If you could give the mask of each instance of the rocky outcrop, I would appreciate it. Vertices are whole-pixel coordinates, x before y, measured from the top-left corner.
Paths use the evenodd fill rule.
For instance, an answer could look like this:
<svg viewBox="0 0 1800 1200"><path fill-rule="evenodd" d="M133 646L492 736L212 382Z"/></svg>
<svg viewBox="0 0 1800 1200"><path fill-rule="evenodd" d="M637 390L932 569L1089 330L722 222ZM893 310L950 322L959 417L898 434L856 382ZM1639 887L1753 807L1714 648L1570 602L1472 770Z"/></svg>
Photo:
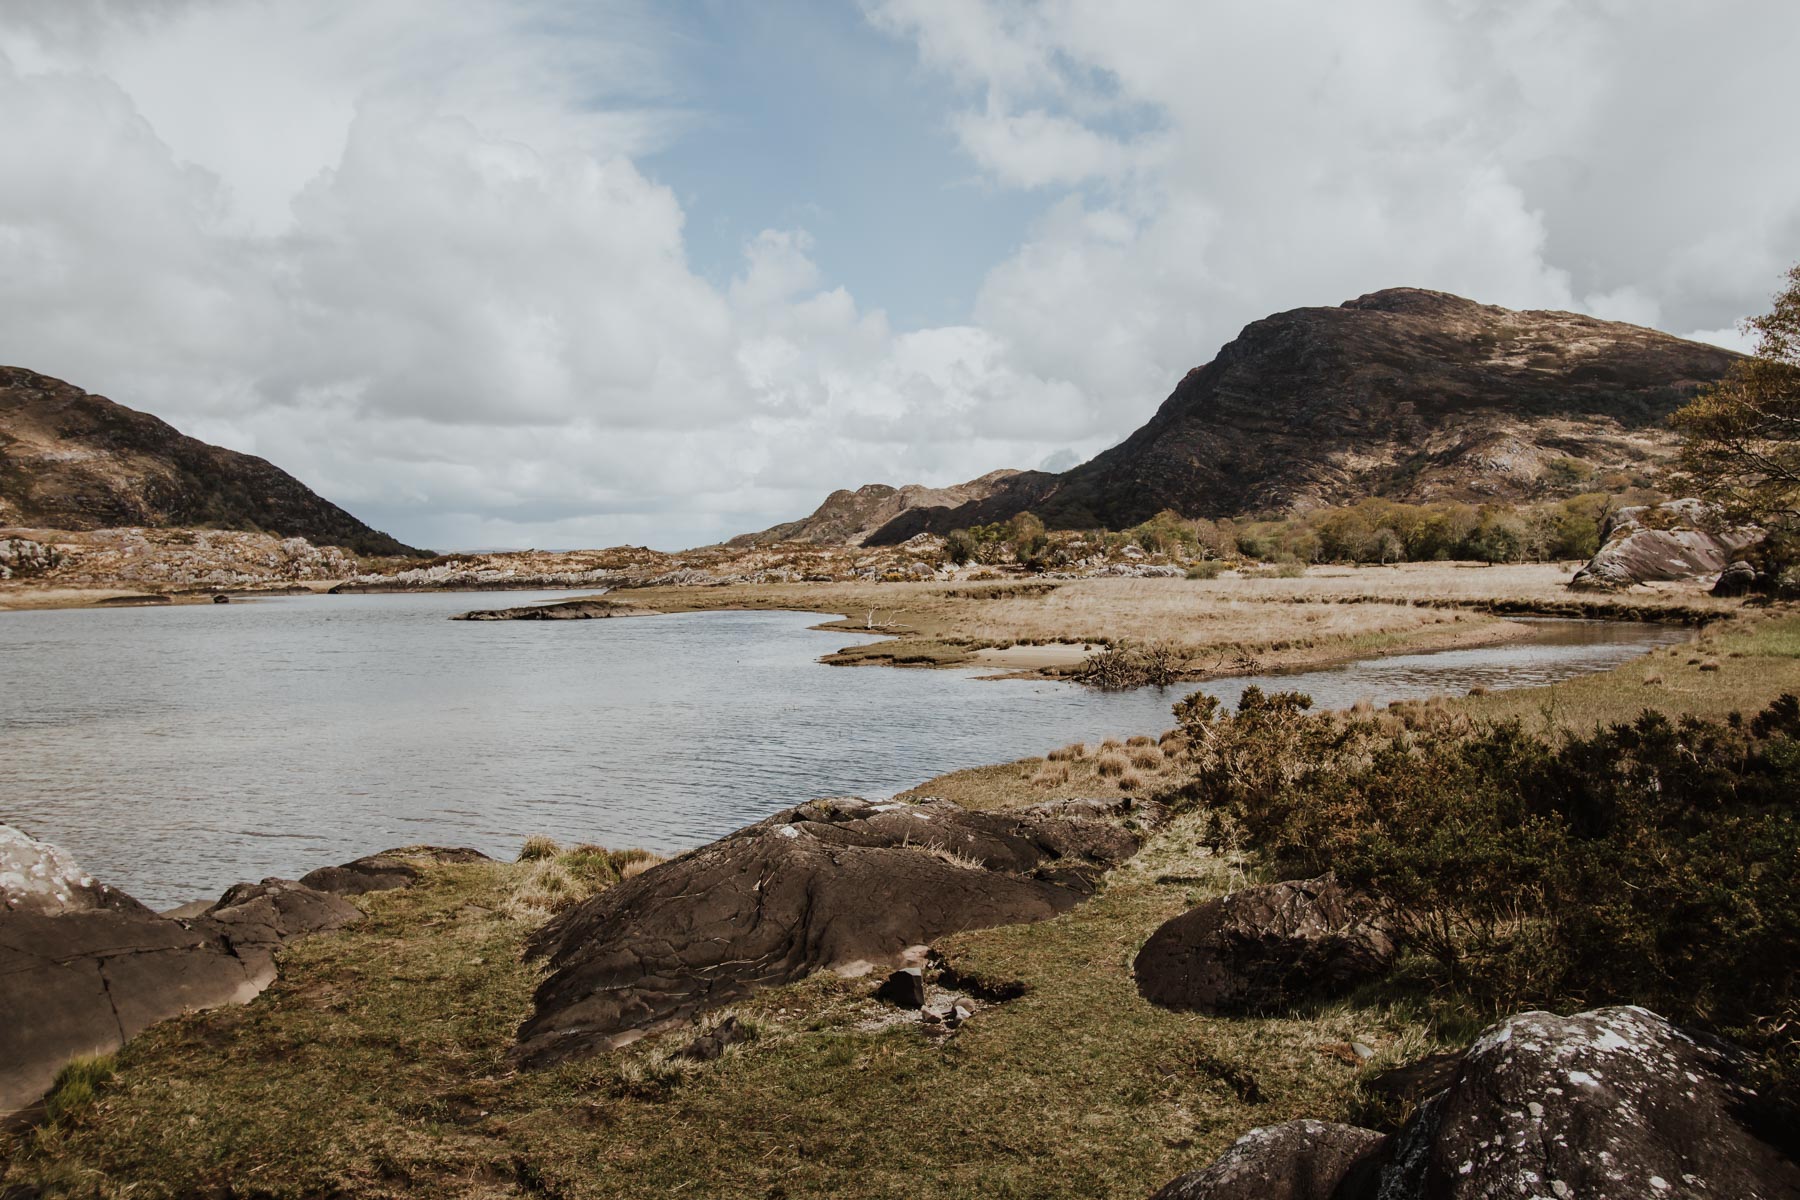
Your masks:
<svg viewBox="0 0 1800 1200"><path fill-rule="evenodd" d="M251 1000L276 979L275 950L298 937L345 928L363 915L341 896L411 885L427 862L480 860L479 852L418 847L388 852L312 873L321 885L277 879L233 886L205 910L190 916L158 915L119 890L95 882L63 851L0 824L0 1019L0 1117L36 1103L71 1057L112 1051L152 1024L183 1013Z"/></svg>
<svg viewBox="0 0 1800 1200"><path fill-rule="evenodd" d="M475 849L426 846L410 846L381 852L339 865L316 869L303 876L299 882L306 887L340 896L350 896L411 886L418 881L429 864L462 864L492 860Z"/></svg>
<svg viewBox="0 0 1800 1200"><path fill-rule="evenodd" d="M1313 1120L1300 1120L1252 1130L1239 1139L1222 1157L1204 1169L1180 1176L1156 1192L1152 1200L1330 1200L1366 1184L1388 1143L1388 1135L1356 1127Z"/></svg>
<svg viewBox="0 0 1800 1200"><path fill-rule="evenodd" d="M853 491L844 488L834 492L808 517L728 540L727 547L746 548L792 542L837 546L860 546L872 533L913 509L946 509L986 499L1019 473L1002 468L962 484L939 488L915 484L898 487L882 484L867 484Z"/></svg>
<svg viewBox="0 0 1800 1200"><path fill-rule="evenodd" d="M1730 562L1720 574L1711 591L1712 595L1724 597L1739 597L1747 595L1756 590L1761 576L1752 564L1741 559Z"/></svg>
<svg viewBox="0 0 1800 1200"><path fill-rule="evenodd" d="M1396 942L1369 905L1328 875L1316 879L1250 887L1207 902L1161 925L1140 951L1133 965L1139 990L1145 998L1163 1007L1214 1013L1240 1013L1279 1010L1303 1001L1340 995L1356 985L1383 974L1393 963Z"/></svg>
<svg viewBox="0 0 1800 1200"><path fill-rule="evenodd" d="M417 551L369 527L263 459L208 444L182 434L159 419L60 381L16 366L0 369L0 524L81 531L130 526L158 528L199 526L270 533L375 555L416 555Z"/></svg>
<svg viewBox="0 0 1800 1200"><path fill-rule="evenodd" d="M1138 837L1123 824L1131 802L1067 801L1011 812L974 812L944 801L878 804L858 799L828 799L801 804L625 881L555 918L530 942L528 953L546 958L553 972L537 990L534 1015L519 1030L519 1057L530 1066L619 1046L767 986L791 982L823 968L854 974L901 965L924 944L959 930L1042 920L1069 910L1090 893L1099 874L1138 850ZM1138 819L1153 821L1156 809L1138 806Z"/></svg>
<svg viewBox="0 0 1800 1200"><path fill-rule="evenodd" d="M1694 580L1720 574L1762 536L1759 529L1728 525L1716 509L1690 498L1655 506L1636 506L1621 509L1610 518L1603 532L1604 543L1592 559L1569 581L1571 589L1616 590L1644 583Z"/></svg>
<svg viewBox="0 0 1800 1200"><path fill-rule="evenodd" d="M1793 1200L1800 1195L1800 1167L1757 1134L1758 1098L1746 1083L1748 1056L1734 1046L1684 1030L1640 1007L1614 1007L1563 1017L1541 1012L1522 1013L1486 1030L1462 1057L1446 1088L1426 1100L1396 1136L1304 1121L1253 1132L1212 1166L1179 1179L1157 1195L1185 1200L1231 1200L1250 1195L1328 1197L1339 1200L1493 1200L1504 1197L1597 1200L1726 1197L1742 1200ZM1293 1190L1292 1179L1313 1190Z"/></svg>
<svg viewBox="0 0 1800 1200"><path fill-rule="evenodd" d="M456 615L449 619L461 621L536 621L606 619L620 616L643 615L646 611L621 602L599 599L589 599L488 610L475 610Z"/></svg>
<svg viewBox="0 0 1800 1200"><path fill-rule="evenodd" d="M1023 472L986 499L952 508L916 508L902 513L868 538L869 545L897 544L921 532L944 533L1033 511L1053 527L1125 529L1167 508L1199 518L1302 509L1378 496L1401 500L1517 500L1578 490L1585 479L1615 471L1639 474L1671 454L1676 440L1662 422L1703 384L1720 378L1738 355L1639 327L1563 312L1506 310L1439 292L1396 287L1329 308L1301 308L1252 322L1209 363L1188 373L1148 423L1111 450L1064 473Z"/></svg>

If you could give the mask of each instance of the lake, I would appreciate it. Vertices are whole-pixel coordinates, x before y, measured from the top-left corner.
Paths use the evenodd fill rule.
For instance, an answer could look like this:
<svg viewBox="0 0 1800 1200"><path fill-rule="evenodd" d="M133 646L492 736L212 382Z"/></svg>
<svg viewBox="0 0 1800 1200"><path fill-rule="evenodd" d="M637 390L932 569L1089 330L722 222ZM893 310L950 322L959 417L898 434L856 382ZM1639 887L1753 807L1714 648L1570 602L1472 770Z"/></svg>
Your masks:
<svg viewBox="0 0 1800 1200"><path fill-rule="evenodd" d="M239 880L289 876L403 843L452 843L510 857L527 834L673 852L711 839L793 803L824 795L886 796L948 770L1035 755L1073 741L1161 731L1173 725L1170 705L1199 686L1233 702L1246 684L1309 692L1324 708L1466 690L1542 684L1610 666L1687 635L1681 628L1543 620L1529 643L1370 660L1331 670L1110 694L1054 682L974 679L979 672L827 667L815 661L854 636L813 630L815 613L734 612L574 622L449 622L466 609L565 597L563 593L294 596L235 604L0 614L0 820L70 849L90 872L159 908L210 895Z"/></svg>

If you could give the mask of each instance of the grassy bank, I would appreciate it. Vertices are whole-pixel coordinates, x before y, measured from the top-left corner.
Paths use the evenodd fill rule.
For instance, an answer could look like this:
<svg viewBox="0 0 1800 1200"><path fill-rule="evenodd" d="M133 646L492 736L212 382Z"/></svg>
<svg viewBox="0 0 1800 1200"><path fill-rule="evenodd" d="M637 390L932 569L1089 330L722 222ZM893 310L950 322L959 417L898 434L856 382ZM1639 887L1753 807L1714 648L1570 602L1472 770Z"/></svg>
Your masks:
<svg viewBox="0 0 1800 1200"><path fill-rule="evenodd" d="M154 1029L124 1049L95 1099L14 1145L8 1183L31 1181L68 1194L147 1197L205 1194L452 1196L1142 1196L1173 1173L1216 1154L1248 1125L1343 1108L1352 1102L1356 1070L1342 1057L1345 1042L1364 1041L1398 1062L1425 1045L1424 1029L1403 1011L1344 1005L1288 1020L1221 1021L1160 1011L1138 1001L1128 968L1136 948L1160 922L1233 881L1228 864L1195 848L1195 829L1183 822L1164 832L1092 902L1056 922L956 936L942 950L963 974L1023 986L1023 995L984 1008L948 1042L928 1038L915 1026L861 1028L888 1011L867 999L873 983L827 977L764 993L736 1010L760 1035L712 1064L670 1063L667 1053L692 1034L653 1039L618 1055L520 1075L505 1057L537 976L518 954L531 922L507 916L508 897L532 864L441 867L416 889L362 898L371 920L353 930L304 942L286 955L283 980L251 1006L195 1015Z"/></svg>

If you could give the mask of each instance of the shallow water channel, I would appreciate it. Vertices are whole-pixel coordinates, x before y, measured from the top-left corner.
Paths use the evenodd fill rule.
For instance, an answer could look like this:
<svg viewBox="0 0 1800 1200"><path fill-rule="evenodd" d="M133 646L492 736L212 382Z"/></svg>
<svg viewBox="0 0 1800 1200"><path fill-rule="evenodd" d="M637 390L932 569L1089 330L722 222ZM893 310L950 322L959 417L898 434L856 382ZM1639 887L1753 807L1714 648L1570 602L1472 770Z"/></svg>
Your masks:
<svg viewBox="0 0 1800 1200"><path fill-rule="evenodd" d="M288 876L402 843L449 843L510 856L526 834L671 851L693 846L815 795L889 795L946 770L1030 756L1073 741L1160 731L1173 724L1169 706L1199 685L1232 702L1247 684L1310 692L1320 706L1546 683L1604 668L1688 635L1681 628L1542 620L1530 642L1369 660L1330 670L1110 694L1050 681L976 680L978 672L829 667L816 662L852 635L812 630L816 613L733 612L578 622L448 622L454 612L563 596L510 593L290 597L234 605L0 613L0 820L67 847L97 876L158 907L215 894L236 880Z"/></svg>

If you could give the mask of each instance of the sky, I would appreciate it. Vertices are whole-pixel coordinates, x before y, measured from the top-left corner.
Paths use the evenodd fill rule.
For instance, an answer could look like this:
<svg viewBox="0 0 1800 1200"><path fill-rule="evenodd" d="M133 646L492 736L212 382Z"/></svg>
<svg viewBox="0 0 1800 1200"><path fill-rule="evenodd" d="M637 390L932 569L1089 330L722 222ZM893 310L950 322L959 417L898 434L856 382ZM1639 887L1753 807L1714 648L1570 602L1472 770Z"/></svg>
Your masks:
<svg viewBox="0 0 1800 1200"><path fill-rule="evenodd" d="M702 544L808 513L830 490L869 482L950 484L1002 467L1064 469L1123 439L1249 320L1395 286L1432 287L1511 307L1570 309L1746 349L1737 322L1763 310L1800 252L1800 126L1789 118L1800 9L1792 0L1265 0L1253 5L1185 0L667 0L0 0L0 357L149 412L202 439L266 457L381 530L434 549Z"/></svg>

